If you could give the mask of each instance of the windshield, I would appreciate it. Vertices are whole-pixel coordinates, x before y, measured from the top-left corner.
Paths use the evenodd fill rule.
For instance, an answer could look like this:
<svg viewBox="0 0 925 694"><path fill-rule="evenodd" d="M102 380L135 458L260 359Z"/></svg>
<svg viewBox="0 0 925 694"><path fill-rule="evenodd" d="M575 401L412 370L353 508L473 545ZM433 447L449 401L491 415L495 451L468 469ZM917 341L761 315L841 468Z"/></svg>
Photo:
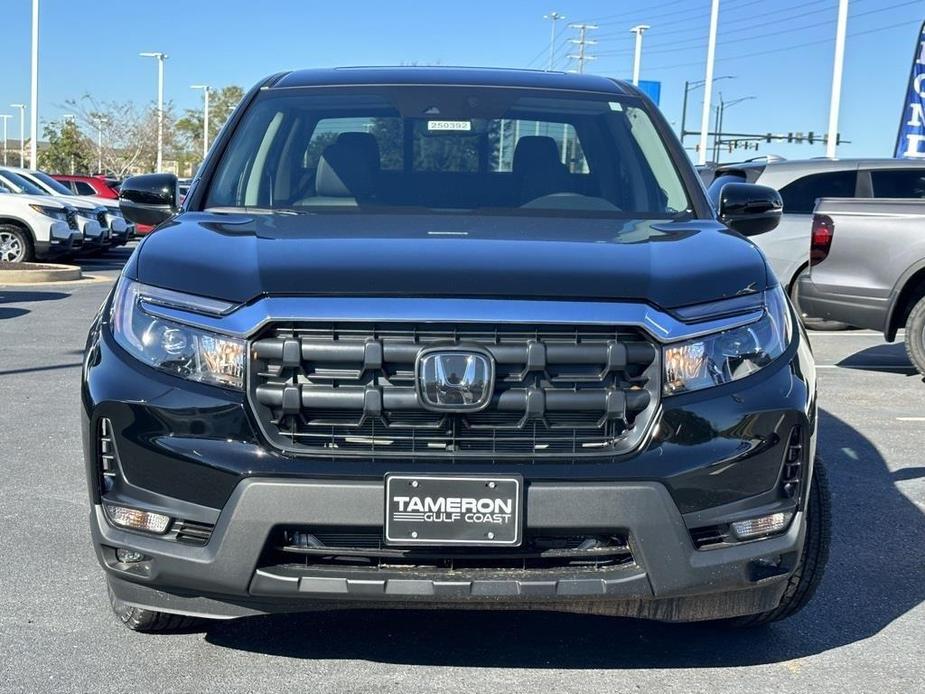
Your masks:
<svg viewBox="0 0 925 694"><path fill-rule="evenodd" d="M206 198L206 208L255 208L318 212L364 209L387 212L420 209L430 211L577 215L670 218L686 213L690 206L682 181L651 119L633 98L551 91L457 87L365 87L264 91L245 114L219 164Z"/></svg>
<svg viewBox="0 0 925 694"><path fill-rule="evenodd" d="M44 172L38 171L32 171L31 175L43 183L57 195L75 195L72 191Z"/></svg>
<svg viewBox="0 0 925 694"><path fill-rule="evenodd" d="M0 171L0 178L18 193L25 194L46 196L48 193L18 174L11 171Z"/></svg>

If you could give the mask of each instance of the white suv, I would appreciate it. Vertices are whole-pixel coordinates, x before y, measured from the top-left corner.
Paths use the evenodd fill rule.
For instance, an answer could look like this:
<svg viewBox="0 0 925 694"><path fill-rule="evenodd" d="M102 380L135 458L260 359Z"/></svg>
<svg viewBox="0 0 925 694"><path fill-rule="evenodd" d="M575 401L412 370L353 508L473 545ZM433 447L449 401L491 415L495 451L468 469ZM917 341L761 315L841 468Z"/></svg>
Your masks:
<svg viewBox="0 0 925 694"><path fill-rule="evenodd" d="M52 259L75 251L82 246L83 237L78 225L76 209L49 197L17 194L0 181L0 262L30 262L34 260Z"/></svg>
<svg viewBox="0 0 925 694"><path fill-rule="evenodd" d="M23 170L10 167L0 167L0 180L15 193L38 196L48 199L53 199L64 205L75 208L79 228L83 235L83 252L102 252L111 246L111 234L107 221L106 208L78 198L54 194L38 184Z"/></svg>

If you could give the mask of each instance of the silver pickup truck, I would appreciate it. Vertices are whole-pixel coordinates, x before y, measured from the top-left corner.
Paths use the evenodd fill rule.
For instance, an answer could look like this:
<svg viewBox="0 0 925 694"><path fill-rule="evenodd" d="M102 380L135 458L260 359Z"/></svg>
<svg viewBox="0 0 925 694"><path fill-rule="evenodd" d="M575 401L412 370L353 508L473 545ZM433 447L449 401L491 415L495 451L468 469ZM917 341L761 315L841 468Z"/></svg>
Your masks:
<svg viewBox="0 0 925 694"><path fill-rule="evenodd" d="M799 278L799 290L802 307L812 315L882 332L888 342L894 341L898 330L905 327L905 345L910 358L919 371L925 375L925 199L858 199L822 198L817 201L813 216L809 274Z"/></svg>

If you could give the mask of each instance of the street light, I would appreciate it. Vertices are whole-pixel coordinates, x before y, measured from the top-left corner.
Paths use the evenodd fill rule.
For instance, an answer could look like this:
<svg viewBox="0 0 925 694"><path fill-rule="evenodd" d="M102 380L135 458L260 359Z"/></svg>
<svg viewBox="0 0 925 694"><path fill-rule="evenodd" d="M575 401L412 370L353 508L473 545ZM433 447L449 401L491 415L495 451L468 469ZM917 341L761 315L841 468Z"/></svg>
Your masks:
<svg viewBox="0 0 925 694"><path fill-rule="evenodd" d="M209 137L209 89L208 85L191 85L190 88L202 90L204 102L203 115L203 162L205 159L208 151Z"/></svg>
<svg viewBox="0 0 925 694"><path fill-rule="evenodd" d="M12 117L11 114L0 114L0 117L3 121L3 163L5 167L7 164L8 136L8 120Z"/></svg>
<svg viewBox="0 0 925 694"><path fill-rule="evenodd" d="M97 172L100 174L104 173L103 170L103 145L102 140L103 130L103 126L110 123L109 119L101 114L97 114L90 117L96 121L98 133L98 163Z"/></svg>
<svg viewBox="0 0 925 694"><path fill-rule="evenodd" d="M682 108L681 128L680 137L683 144L685 136L689 134L686 130L686 116L689 92L701 88L706 84L706 80L699 80L697 81L686 81L685 84ZM735 79L736 75L722 75L713 79L713 83L727 79Z"/></svg>
<svg viewBox="0 0 925 694"><path fill-rule="evenodd" d="M635 49L633 69L633 75L632 82L634 86L639 84L642 43L643 33L652 27L643 24L632 27L630 31L635 34Z"/></svg>
<svg viewBox="0 0 925 694"><path fill-rule="evenodd" d="M826 157L835 158L838 136L838 126L842 81L848 11L848 0L839 0L837 19L835 52L833 64L832 85L830 103Z"/></svg>
<svg viewBox="0 0 925 694"><path fill-rule="evenodd" d="M39 0L33 0L32 7L32 32L31 55L31 89L30 136L30 162L33 169L37 168L38 118L38 54L39 32Z"/></svg>
<svg viewBox="0 0 925 694"><path fill-rule="evenodd" d="M718 162L720 146L722 145L722 132L724 125L724 114L727 109L744 102L757 99L757 96L751 95L734 99L730 101L725 101L721 92L719 92L719 104L717 108L717 112L714 138L713 155L714 161Z"/></svg>
<svg viewBox="0 0 925 694"><path fill-rule="evenodd" d="M19 109L20 113L20 168L25 168L24 153L24 117L25 105L20 103L21 104L10 104L11 107Z"/></svg>
<svg viewBox="0 0 925 694"><path fill-rule="evenodd" d="M716 40L720 0L712 0L708 41L705 78L705 93L702 112L699 151L699 165L705 165L707 156L706 151L709 127L710 109L710 102L712 95L712 91L714 67Z"/></svg>
<svg viewBox="0 0 925 694"><path fill-rule="evenodd" d="M157 99L158 131L157 146L156 169L159 173L162 169L163 155L163 125L164 121L163 102L164 72L164 63L168 56L162 52L142 52L138 54L142 57L148 57L156 59L158 63L158 95Z"/></svg>
<svg viewBox="0 0 925 694"><path fill-rule="evenodd" d="M556 38L556 25L558 21L566 19L566 16L554 11L548 15L544 15L544 19L552 20L549 51L548 64L547 71L552 71L554 67L555 42Z"/></svg>

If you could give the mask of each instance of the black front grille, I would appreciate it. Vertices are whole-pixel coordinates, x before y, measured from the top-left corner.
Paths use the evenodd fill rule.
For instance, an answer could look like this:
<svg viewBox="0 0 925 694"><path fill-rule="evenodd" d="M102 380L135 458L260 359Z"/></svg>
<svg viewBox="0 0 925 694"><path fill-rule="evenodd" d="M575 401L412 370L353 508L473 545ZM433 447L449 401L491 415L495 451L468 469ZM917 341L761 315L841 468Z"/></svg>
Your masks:
<svg viewBox="0 0 925 694"><path fill-rule="evenodd" d="M107 215L105 211L99 211L96 216L101 228L105 229L109 226L107 220Z"/></svg>
<svg viewBox="0 0 925 694"><path fill-rule="evenodd" d="M340 457L380 457L566 459L612 456L634 448L644 434L658 400L657 348L636 331L595 327L494 327L475 325L374 325L341 324L321 326L277 325L250 346L248 394L264 433L274 445L289 452ZM471 348L492 354L495 366L495 390L485 410L467 413L437 412L422 408L417 395L415 365L420 350L435 347Z"/></svg>
<svg viewBox="0 0 925 694"><path fill-rule="evenodd" d="M516 569L520 570L562 568L600 569L631 565L636 563L626 534L612 532L563 534L559 532L538 530L527 533L522 546L511 548L475 548L441 547L400 548L385 546L381 527L357 528L320 527L316 528L283 528L276 531L269 541L262 563L266 565L298 564L315 567L329 566L408 570Z"/></svg>
<svg viewBox="0 0 925 694"><path fill-rule="evenodd" d="M66 219L68 226L72 230L79 230L78 216L75 210L68 210L66 213Z"/></svg>

